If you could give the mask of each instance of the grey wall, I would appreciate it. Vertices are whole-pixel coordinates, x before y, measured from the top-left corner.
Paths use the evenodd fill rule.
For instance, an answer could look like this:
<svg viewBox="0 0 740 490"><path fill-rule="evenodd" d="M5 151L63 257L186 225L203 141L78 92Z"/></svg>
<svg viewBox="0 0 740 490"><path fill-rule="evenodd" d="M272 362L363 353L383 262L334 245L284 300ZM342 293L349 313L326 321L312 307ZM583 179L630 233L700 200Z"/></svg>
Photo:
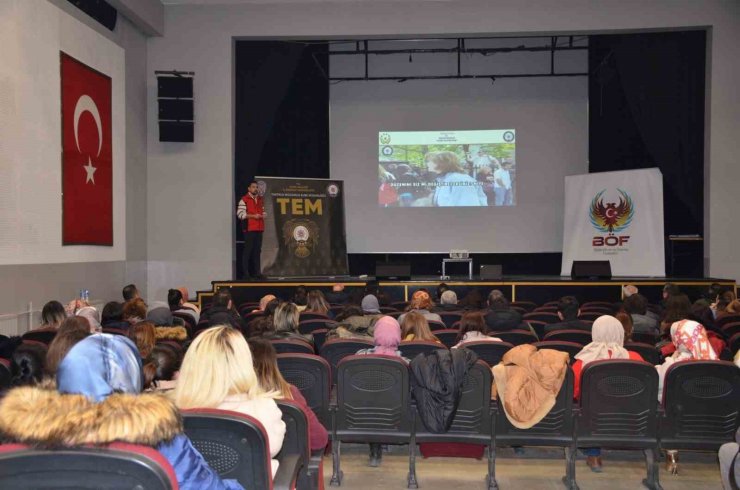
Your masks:
<svg viewBox="0 0 740 490"><path fill-rule="evenodd" d="M138 284L145 292L147 280L146 258L147 254L147 163L146 147L147 131L146 106L147 102L146 85L146 36L126 18L119 15L115 32L108 31L64 0L48 0L52 4L110 39L125 50L126 130L126 260L114 262L87 262L77 263L0 266L0 315L17 314L28 310L29 304L37 311L49 299L67 301L74 298L81 287L89 289L93 299L107 300L120 298L121 287L130 282Z"/></svg>
<svg viewBox="0 0 740 490"><path fill-rule="evenodd" d="M740 144L736 129L740 114L737 86L740 81L740 2L720 0L663 0L639 1L573 0L487 1L476 0L463 2L362 2L196 6L171 6L165 8L165 36L148 40L149 149L148 154L148 247L150 292L159 298L174 281L186 283L191 290L209 288L211 280L231 277L233 196L231 191L233 159L232 104L232 37L265 38L345 38L361 36L398 36L559 33L595 33L711 26L708 82L707 167L706 192L709 215L705 231L708 274L740 279L740 254L736 253L740 232L733 224L737 206L736 189L740 179L740 167L736 162ZM192 144L168 145L157 142L154 69L166 68L195 71L196 142Z"/></svg>

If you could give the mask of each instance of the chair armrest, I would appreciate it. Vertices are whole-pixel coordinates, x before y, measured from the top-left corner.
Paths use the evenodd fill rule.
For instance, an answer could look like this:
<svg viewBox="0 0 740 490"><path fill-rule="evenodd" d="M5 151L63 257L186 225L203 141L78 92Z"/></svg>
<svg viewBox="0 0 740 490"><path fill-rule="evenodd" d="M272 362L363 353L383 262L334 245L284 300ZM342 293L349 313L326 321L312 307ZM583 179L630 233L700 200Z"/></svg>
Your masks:
<svg viewBox="0 0 740 490"><path fill-rule="evenodd" d="M273 490L291 490L295 488L299 472L302 466L300 455L294 454L279 457L279 468L273 479Z"/></svg>
<svg viewBox="0 0 740 490"><path fill-rule="evenodd" d="M331 391L330 390L329 405L329 412L336 411L337 407L337 386L333 384Z"/></svg>

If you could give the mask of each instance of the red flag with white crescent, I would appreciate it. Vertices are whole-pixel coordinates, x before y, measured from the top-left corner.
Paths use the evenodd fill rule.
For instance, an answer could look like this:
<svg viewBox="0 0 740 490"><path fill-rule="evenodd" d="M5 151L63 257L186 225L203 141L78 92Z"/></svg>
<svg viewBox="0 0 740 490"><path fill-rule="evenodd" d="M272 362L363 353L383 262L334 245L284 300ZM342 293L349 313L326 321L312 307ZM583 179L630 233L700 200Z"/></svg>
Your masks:
<svg viewBox="0 0 740 490"><path fill-rule="evenodd" d="M111 78L93 69L60 51L61 81L62 150L62 223L62 245L113 245L112 146L112 129L111 125L112 89Z"/></svg>

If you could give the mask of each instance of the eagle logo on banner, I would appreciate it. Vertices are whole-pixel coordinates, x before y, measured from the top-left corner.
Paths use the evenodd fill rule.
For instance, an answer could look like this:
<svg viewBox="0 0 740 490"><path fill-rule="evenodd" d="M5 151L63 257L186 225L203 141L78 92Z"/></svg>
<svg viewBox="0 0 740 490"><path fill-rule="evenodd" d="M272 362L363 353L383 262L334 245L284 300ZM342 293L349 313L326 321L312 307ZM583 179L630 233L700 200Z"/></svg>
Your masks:
<svg viewBox="0 0 740 490"><path fill-rule="evenodd" d="M625 191L618 189L620 195L618 203L614 202L607 202L605 205L603 197L605 189L596 194L591 203L589 215L592 225L598 230L604 233L612 234L620 232L629 226L634 216L634 205L632 199Z"/></svg>
<svg viewBox="0 0 740 490"><path fill-rule="evenodd" d="M319 239L319 227L315 222L304 219L294 219L286 222L283 226L283 237L285 245L287 245L292 253L297 257L303 259L310 256Z"/></svg>

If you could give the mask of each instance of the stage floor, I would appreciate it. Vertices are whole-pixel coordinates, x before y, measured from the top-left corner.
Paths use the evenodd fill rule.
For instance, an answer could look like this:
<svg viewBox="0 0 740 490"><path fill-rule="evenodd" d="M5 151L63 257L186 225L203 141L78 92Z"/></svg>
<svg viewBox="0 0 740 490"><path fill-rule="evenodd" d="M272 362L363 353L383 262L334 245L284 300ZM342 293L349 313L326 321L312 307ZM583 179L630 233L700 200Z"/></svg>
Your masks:
<svg viewBox="0 0 740 490"><path fill-rule="evenodd" d="M654 277L613 277L609 279L576 279L566 276L505 276L497 280L455 275L443 281L437 276L413 276L407 279L377 279L373 277L350 276L332 277L300 277L280 278L270 277L261 281L212 281L212 291L198 291L198 303L207 304L215 291L220 288L230 288L236 304L251 301L257 301L266 294L273 294L282 299L290 299L295 289L300 286L329 292L334 284L341 283L347 288L363 288L369 283L376 283L395 301L407 301L414 291L423 288L433 291L442 281L452 288L460 299L472 289L477 289L485 296L493 289L500 289L511 301L532 301L539 304L555 300L566 295L574 295L582 301L620 301L622 297L622 286L630 284L637 286L641 294L645 295L650 302L660 302L663 285L668 282L674 283L694 301L712 284L717 283L724 287L736 290L737 286L735 280L718 278Z"/></svg>

